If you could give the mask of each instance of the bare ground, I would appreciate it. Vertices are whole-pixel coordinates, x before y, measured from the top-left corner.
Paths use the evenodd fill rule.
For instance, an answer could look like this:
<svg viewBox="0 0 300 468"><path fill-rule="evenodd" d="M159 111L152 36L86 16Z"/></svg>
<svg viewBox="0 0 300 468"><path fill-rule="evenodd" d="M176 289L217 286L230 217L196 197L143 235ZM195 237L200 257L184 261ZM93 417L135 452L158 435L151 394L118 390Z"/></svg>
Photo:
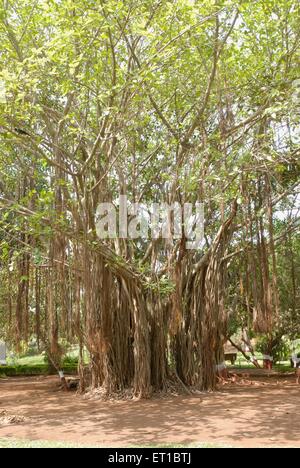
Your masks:
<svg viewBox="0 0 300 468"><path fill-rule="evenodd" d="M300 408L299 403L300 389L292 375L286 376L249 374L233 383L220 386L219 393L188 396L170 396L163 398L144 401L102 401L87 399L75 394L58 391L56 377L21 378L0 379L0 411L5 417L0 424L0 438L10 437L23 439L59 441L87 445L99 445L107 447L125 447L131 445L190 444L202 442L241 447L257 447L280 446L300 447ZM17 422L7 419L7 415L18 416Z"/></svg>

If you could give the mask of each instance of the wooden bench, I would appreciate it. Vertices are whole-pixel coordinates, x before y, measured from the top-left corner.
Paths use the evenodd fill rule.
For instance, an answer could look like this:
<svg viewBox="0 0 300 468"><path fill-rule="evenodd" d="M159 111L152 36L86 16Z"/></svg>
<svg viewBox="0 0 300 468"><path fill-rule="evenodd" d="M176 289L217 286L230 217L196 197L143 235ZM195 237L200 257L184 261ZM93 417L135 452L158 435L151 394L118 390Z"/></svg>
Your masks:
<svg viewBox="0 0 300 468"><path fill-rule="evenodd" d="M233 352L229 353L224 352L226 353L224 355L225 361L230 361L232 365L234 365L237 359L237 353Z"/></svg>

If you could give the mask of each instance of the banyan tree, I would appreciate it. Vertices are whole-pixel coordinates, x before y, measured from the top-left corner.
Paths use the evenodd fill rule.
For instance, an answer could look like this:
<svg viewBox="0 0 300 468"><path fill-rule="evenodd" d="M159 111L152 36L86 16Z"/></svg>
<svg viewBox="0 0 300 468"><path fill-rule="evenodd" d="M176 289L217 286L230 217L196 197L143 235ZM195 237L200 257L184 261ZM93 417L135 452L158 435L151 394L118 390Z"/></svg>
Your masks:
<svg viewBox="0 0 300 468"><path fill-rule="evenodd" d="M170 379L203 390L214 390L216 383L216 367L224 361L223 346L228 337L228 320L238 301L247 309L257 330L270 333L280 315L278 247L282 235L294 235L297 220L293 213L287 221L283 214L279 234L276 215L283 212L297 192L299 171L299 104L297 82L299 54L299 3L291 0L246 2L182 1L39 1L31 4L24 0L3 1L0 19L1 54L0 181L0 314L1 334L18 349L34 336L40 349L47 351L52 362L59 363L64 343L75 343L79 349L79 372L84 386L84 350L89 354L90 386L111 392L131 387L137 396L148 397L152 391L166 389ZM198 249L188 249L183 227L180 239L129 239L119 236L109 239L98 239L96 211L100 203L114 203L125 194L131 203L204 204L205 215L204 238Z"/></svg>

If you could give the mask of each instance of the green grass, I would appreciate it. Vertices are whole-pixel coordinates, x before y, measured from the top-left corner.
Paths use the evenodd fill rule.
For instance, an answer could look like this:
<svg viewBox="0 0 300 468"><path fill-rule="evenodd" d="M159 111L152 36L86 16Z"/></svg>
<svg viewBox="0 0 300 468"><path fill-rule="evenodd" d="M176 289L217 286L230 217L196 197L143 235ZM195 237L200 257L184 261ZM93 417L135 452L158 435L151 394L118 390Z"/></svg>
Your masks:
<svg viewBox="0 0 300 468"><path fill-rule="evenodd" d="M45 375L49 374L49 365L45 361L44 355L40 354L41 355L27 356L14 359L8 359L8 366L0 366L0 377L7 376L22 376ZM77 364L74 362L66 362L63 366L63 370L67 373L73 374L77 372Z"/></svg>
<svg viewBox="0 0 300 468"><path fill-rule="evenodd" d="M0 448L101 448L101 446L83 445L72 443L61 442L41 441L33 441L20 439L8 438L0 438ZM184 444L172 444L150 445L131 445L127 448L229 448L229 446L222 445L218 444L204 443L197 443L182 445Z"/></svg>
<svg viewBox="0 0 300 468"><path fill-rule="evenodd" d="M30 366L34 366L45 365L44 356L42 355L37 355L35 356L29 356L20 358L16 360L16 364L22 366L26 366L26 365Z"/></svg>
<svg viewBox="0 0 300 468"><path fill-rule="evenodd" d="M0 366L0 377L19 376L28 375L26 376L41 375L45 375L49 374L49 367L45 362L44 355L40 354L41 355L28 356L17 358L13 361L8 359L8 366ZM241 353L238 353L236 362L233 367L227 362L229 370L234 368L240 370L254 369L254 365L245 359ZM74 359L79 353L75 351L68 354L68 355L71 360L63 366L63 370L67 373L73 374L77 372L77 367L76 363L72 362L72 358ZM276 370L283 373L291 371L290 363L289 361L285 361L274 366L274 370ZM257 352L257 358L261 361L262 355Z"/></svg>
<svg viewBox="0 0 300 468"><path fill-rule="evenodd" d="M235 366L231 366L228 361L226 364L227 364L229 369L233 367L236 368L243 370L241 369L252 369L256 367L251 363L252 362L246 360L244 356L240 353L237 354L237 359L234 365ZM274 366L274 370L276 370L282 372L289 372L291 369L290 362L288 359L287 361L283 361L278 363ZM258 360L262 367L262 354L260 353L256 353L256 356Z"/></svg>
<svg viewBox="0 0 300 468"><path fill-rule="evenodd" d="M8 361L7 361L9 365L19 365L21 366L26 365L33 366L37 365L37 366L46 364L45 363L45 355L43 354L37 354L37 355L18 357L12 358L14 359L8 358ZM76 351L72 351L68 352L65 358L66 363L71 363L78 362L78 350L74 350ZM84 360L85 364L89 364L89 359L87 353L85 353L84 356Z"/></svg>
<svg viewBox="0 0 300 468"><path fill-rule="evenodd" d="M80 448L80 446L78 445L61 442L39 441L34 441L18 439L4 438L0 438L0 449L7 448Z"/></svg>

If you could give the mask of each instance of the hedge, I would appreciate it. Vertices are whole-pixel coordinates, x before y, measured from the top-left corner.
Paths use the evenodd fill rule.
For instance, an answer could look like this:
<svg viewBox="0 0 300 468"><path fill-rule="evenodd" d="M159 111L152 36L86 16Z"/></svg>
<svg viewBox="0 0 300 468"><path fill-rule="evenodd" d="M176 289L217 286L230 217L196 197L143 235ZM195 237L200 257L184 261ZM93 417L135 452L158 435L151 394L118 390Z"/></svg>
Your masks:
<svg viewBox="0 0 300 468"><path fill-rule="evenodd" d="M56 374L49 367L47 364L43 364L39 365L26 365L4 366L0 366L0 376L25 376L45 375ZM73 374L77 372L77 365L63 365L63 371L67 374Z"/></svg>

